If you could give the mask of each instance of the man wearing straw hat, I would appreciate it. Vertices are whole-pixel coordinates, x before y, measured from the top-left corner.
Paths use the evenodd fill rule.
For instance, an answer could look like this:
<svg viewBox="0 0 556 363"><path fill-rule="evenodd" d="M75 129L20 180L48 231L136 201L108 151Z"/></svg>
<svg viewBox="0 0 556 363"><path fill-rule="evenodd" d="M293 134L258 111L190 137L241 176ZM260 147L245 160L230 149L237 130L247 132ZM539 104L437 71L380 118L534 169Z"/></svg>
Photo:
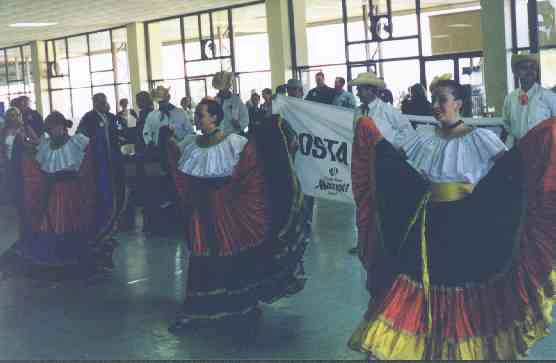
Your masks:
<svg viewBox="0 0 556 363"><path fill-rule="evenodd" d="M160 85L151 92L153 101L159 103L159 108L149 113L146 119L143 131L143 136L145 143L156 159L159 159L161 175L152 176L149 187L152 191L146 196L146 210L149 215L160 213L160 210L156 208L157 203L160 209L165 209L173 205L177 197L174 188L172 179L168 169L168 161L166 157L166 144L167 138L163 137L163 132L160 130L167 127L178 141L183 140L186 136L194 133L193 127L191 122L184 110L173 105L170 101L170 89ZM146 229L156 229L157 227L150 225Z"/></svg>
<svg viewBox="0 0 556 363"><path fill-rule="evenodd" d="M556 95L551 91L540 86L539 82L539 57L538 53L512 54L511 64L512 70L519 81L519 88L511 92L505 99L503 110L503 118L507 135L506 144L510 146L517 142L531 129L541 122L551 117L556 116Z"/></svg>
<svg viewBox="0 0 556 363"><path fill-rule="evenodd" d="M224 113L224 117L219 127L222 132L226 135L234 133L238 134L242 134L249 124L249 114L247 108L238 95L233 94L231 91L233 79L233 74L230 72L222 71L215 74L212 81L213 87L219 91L216 97L216 101L222 106Z"/></svg>
<svg viewBox="0 0 556 363"><path fill-rule="evenodd" d="M370 71L359 74L356 79L350 82L351 86L356 86L357 94L362 104L356 110L354 120L354 127L360 117L367 116L372 117L377 126L384 137L396 147L400 147L405 139L415 132L408 119L398 110L391 105L382 101L378 96L380 91L386 88L385 82Z"/></svg>
<svg viewBox="0 0 556 363"><path fill-rule="evenodd" d="M173 132L177 140L181 140L186 136L193 133L193 128L192 124L184 110L173 105L170 101L170 89L159 84L152 92L153 101L158 102L159 109L151 112L146 119L143 131L143 137L146 145L152 144L159 145L159 131L161 127L168 126Z"/></svg>
<svg viewBox="0 0 556 363"><path fill-rule="evenodd" d="M357 94L362 104L355 110L354 121L354 130L359 118L367 116L372 118L381 133L394 147L399 148L407 138L415 133L415 131L407 118L398 110L394 108L391 104L383 102L378 96L381 90L386 88L385 81L379 78L372 72L363 72L350 82L351 86L356 86ZM349 254L358 254L358 248L354 247L349 250Z"/></svg>

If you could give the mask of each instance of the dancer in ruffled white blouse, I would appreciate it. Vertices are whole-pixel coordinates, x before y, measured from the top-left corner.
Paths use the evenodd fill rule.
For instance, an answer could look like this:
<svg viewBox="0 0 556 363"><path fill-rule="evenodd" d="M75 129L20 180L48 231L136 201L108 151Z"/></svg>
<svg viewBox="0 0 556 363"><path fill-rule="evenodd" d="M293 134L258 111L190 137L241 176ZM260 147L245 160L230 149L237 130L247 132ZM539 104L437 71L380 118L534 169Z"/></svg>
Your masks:
<svg viewBox="0 0 556 363"><path fill-rule="evenodd" d="M185 301L182 315L170 330L176 332L198 321L212 320L233 316L259 314L259 302L270 303L280 298L297 293L304 285L302 262L306 242L301 227L302 220L301 209L302 197L283 136L276 120L264 120L248 138L235 134L226 134L219 129L224 115L221 107L215 100L205 99L196 107L196 125L204 134L200 136L187 136L179 145L169 143L170 161L184 214L185 239L188 243L190 251Z"/></svg>
<svg viewBox="0 0 556 363"><path fill-rule="evenodd" d="M97 156L88 137L79 133L69 137L68 130L71 126L71 121L65 119L61 113L53 112L46 118L45 123L48 136L43 136L36 149L35 155L29 153L18 156L21 171L19 181L22 189L19 209L24 211L20 221L21 226L19 240L5 253L0 258L0 271L6 276L16 275L59 282L65 280L86 278L99 271L111 267L113 244L109 237L114 221L111 216L108 221L97 227L98 214L105 216L97 202L98 174L93 163Z"/></svg>
<svg viewBox="0 0 556 363"><path fill-rule="evenodd" d="M556 254L556 119L549 119L532 129L521 141L518 147L508 151L503 143L491 131L465 126L459 115L463 102L463 88L455 81L441 80L433 92L434 114L441 125L433 135L415 134L401 145L406 158L384 138L372 118L364 117L358 119L353 147L352 170L353 189L356 202L360 258L368 274L367 286L372 297L363 320L354 332L349 342L351 348L384 359L461 359L484 360L513 359L523 356L539 339L548 334L556 291L555 266Z"/></svg>

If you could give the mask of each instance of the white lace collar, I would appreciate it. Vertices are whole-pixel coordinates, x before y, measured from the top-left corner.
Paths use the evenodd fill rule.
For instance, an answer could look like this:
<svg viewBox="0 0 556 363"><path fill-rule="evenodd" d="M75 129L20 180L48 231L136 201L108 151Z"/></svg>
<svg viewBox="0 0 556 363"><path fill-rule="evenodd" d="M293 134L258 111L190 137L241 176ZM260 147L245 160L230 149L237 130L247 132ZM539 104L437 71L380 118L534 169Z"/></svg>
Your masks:
<svg viewBox="0 0 556 363"><path fill-rule="evenodd" d="M441 137L435 133L431 134L416 133L407 139L402 147L408 157L408 161L412 166L429 180L433 182L467 182L475 184L483 178L490 170L494 164L496 156L507 149L500 139L492 131L482 128L477 128L465 135L457 138L447 139Z"/></svg>
<svg viewBox="0 0 556 363"><path fill-rule="evenodd" d="M78 171L80 168L85 155L85 150L89 143L89 138L83 134L77 133L69 138L69 140L61 147L57 149L52 149L50 146L50 139L47 137L42 137L37 150L36 160L40 163L41 170L47 173L55 173L61 171Z"/></svg>
<svg viewBox="0 0 556 363"><path fill-rule="evenodd" d="M231 176L234 168L238 162L242 151L247 143L247 138L236 134L230 134L218 144L208 147L201 147L196 144L196 135L187 136L180 144L182 155L178 163L178 170L188 175L205 178L211 178Z"/></svg>

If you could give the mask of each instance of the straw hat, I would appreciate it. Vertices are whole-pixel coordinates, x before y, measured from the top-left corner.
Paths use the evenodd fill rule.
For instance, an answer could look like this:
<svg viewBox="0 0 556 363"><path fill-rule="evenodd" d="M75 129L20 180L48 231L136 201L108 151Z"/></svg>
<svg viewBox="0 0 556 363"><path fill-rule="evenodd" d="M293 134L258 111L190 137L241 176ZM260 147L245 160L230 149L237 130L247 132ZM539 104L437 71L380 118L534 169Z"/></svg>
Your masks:
<svg viewBox="0 0 556 363"><path fill-rule="evenodd" d="M158 85L154 90L153 89L151 93L153 100L153 101L158 102L162 100L164 100L170 97L170 87L167 88L161 85Z"/></svg>
<svg viewBox="0 0 556 363"><path fill-rule="evenodd" d="M540 61L538 53L524 53L520 54L513 54L511 58L511 66L513 70L518 64L519 64L526 61L530 61L535 62L538 66L540 62Z"/></svg>
<svg viewBox="0 0 556 363"><path fill-rule="evenodd" d="M213 88L214 88L220 91L231 88L232 87L233 75L231 72L223 71L216 73L213 78L212 83Z"/></svg>
<svg viewBox="0 0 556 363"><path fill-rule="evenodd" d="M355 79L350 82L350 85L355 86L365 85L372 86L379 88L383 88L387 87L383 79L378 78L375 73L371 72L365 72L358 74L358 75Z"/></svg>

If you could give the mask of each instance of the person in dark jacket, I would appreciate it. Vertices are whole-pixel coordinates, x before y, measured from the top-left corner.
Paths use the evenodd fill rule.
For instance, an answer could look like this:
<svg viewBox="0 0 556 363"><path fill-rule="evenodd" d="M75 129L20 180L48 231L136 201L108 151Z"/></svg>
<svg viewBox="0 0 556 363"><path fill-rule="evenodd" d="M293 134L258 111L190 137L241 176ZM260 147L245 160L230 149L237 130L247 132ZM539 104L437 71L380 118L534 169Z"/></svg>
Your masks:
<svg viewBox="0 0 556 363"><path fill-rule="evenodd" d="M393 103L394 101L392 92L388 89L386 88L379 90L378 98L382 100L382 101L391 105L393 105Z"/></svg>
<svg viewBox="0 0 556 363"><path fill-rule="evenodd" d="M317 102L327 104L332 104L336 93L335 89L330 87L326 85L325 81L325 77L323 72L319 72L315 75L315 79L317 86L309 91L305 99L305 100Z"/></svg>
<svg viewBox="0 0 556 363"><path fill-rule="evenodd" d="M118 136L118 132L116 122L116 116L110 112L110 106L104 93L97 93L92 97L93 109L85 114L80 121L77 131L90 138L94 138L99 137L103 138L103 142L108 141L107 147L108 146L112 154L119 154L119 146L120 142Z"/></svg>
<svg viewBox="0 0 556 363"><path fill-rule="evenodd" d="M403 114L417 115L424 116L432 116L432 105L428 100L426 96L425 89L421 84L417 83L410 87L410 92L409 96L402 101L401 108Z"/></svg>
<svg viewBox="0 0 556 363"><path fill-rule="evenodd" d="M45 130L43 117L40 113L35 110L31 109L30 104L30 98L24 95L17 98L14 102L15 106L19 109L22 115L23 122L25 126L30 126L38 137L39 137L43 134Z"/></svg>

